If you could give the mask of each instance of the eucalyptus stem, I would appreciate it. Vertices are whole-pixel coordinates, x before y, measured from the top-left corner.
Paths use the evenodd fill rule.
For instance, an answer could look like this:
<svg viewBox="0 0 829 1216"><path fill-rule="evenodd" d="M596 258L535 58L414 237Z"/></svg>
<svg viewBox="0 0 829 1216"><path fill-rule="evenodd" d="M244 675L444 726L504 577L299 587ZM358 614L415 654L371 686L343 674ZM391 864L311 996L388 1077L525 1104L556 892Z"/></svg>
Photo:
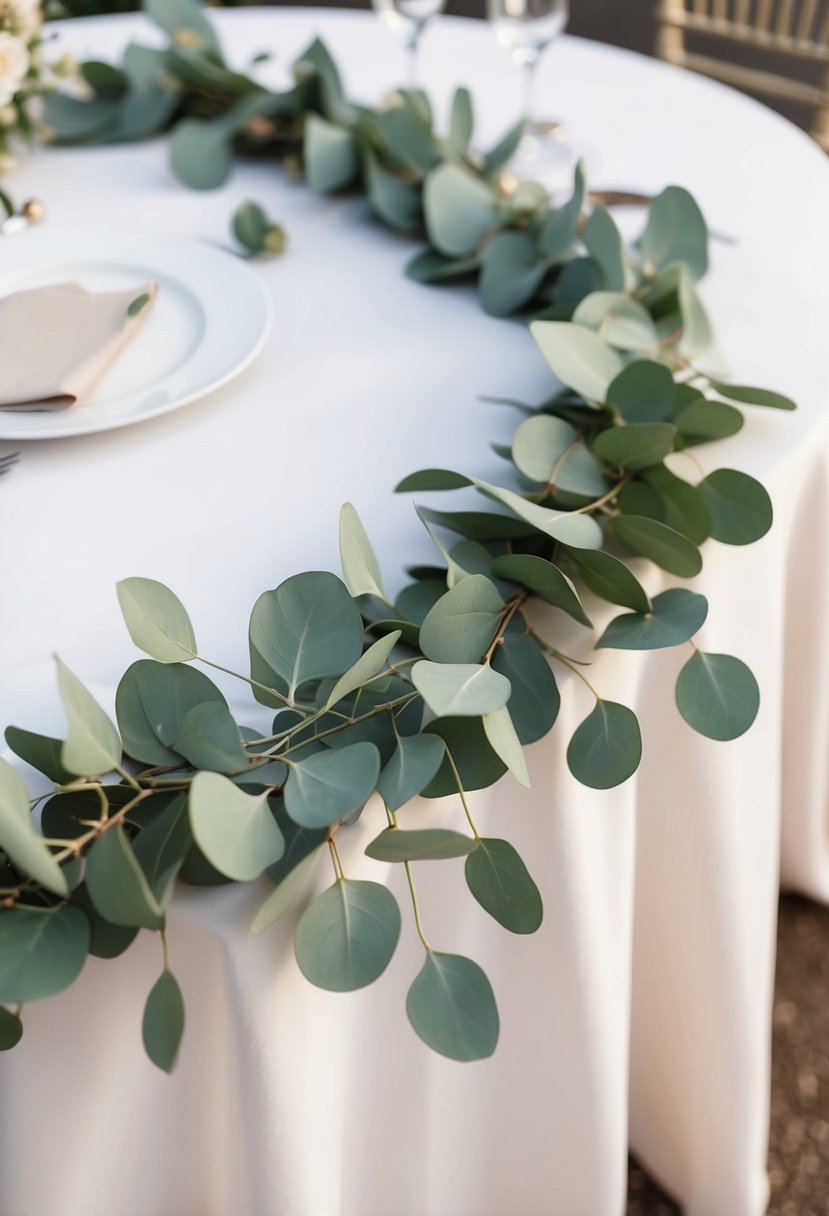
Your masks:
<svg viewBox="0 0 829 1216"><path fill-rule="evenodd" d="M290 700L277 690L264 685L256 680L227 668L200 655L195 655L196 659L207 666L240 680L270 696L274 697L281 701L287 706L295 708Z"/></svg>
<svg viewBox="0 0 829 1216"><path fill-rule="evenodd" d="M462 806L466 817L476 842L481 839L475 823L472 817L466 798L461 778L450 751L447 746L446 752L446 756L454 777Z"/></svg>
<svg viewBox="0 0 829 1216"><path fill-rule="evenodd" d="M421 941L427 952L432 953L433 948L426 937L423 929L418 899L414 881L410 861L405 861L404 865L412 903L416 928Z"/></svg>
<svg viewBox="0 0 829 1216"><path fill-rule="evenodd" d="M332 833L328 836L327 841L337 882L344 881L345 877L340 857Z"/></svg>

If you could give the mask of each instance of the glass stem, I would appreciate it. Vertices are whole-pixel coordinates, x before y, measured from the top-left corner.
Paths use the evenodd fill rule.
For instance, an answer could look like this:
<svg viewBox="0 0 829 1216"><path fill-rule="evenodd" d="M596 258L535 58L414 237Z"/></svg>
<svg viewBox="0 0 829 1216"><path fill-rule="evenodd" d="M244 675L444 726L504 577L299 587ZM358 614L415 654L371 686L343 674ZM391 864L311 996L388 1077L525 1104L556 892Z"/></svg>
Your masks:
<svg viewBox="0 0 829 1216"><path fill-rule="evenodd" d="M415 91L418 87L418 56L420 40L423 27L422 22L413 22L411 30L406 42L406 47L408 54L408 82L410 90Z"/></svg>
<svg viewBox="0 0 829 1216"><path fill-rule="evenodd" d="M524 81L524 114L525 134L531 133L535 122L535 96L536 70L539 56L533 56L525 59L523 67Z"/></svg>

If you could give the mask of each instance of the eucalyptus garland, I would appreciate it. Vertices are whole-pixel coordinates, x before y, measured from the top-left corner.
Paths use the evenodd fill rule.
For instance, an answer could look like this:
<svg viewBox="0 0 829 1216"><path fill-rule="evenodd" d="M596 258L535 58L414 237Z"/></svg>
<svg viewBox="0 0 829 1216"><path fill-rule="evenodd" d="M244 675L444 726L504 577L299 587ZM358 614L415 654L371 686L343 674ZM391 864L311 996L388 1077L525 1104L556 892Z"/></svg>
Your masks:
<svg viewBox="0 0 829 1216"><path fill-rule="evenodd" d="M46 116L57 142L140 139L173 125L172 166L182 180L197 188L217 187L229 175L234 152L279 158L321 192L362 188L380 220L428 238L408 269L421 282L471 278L490 314L524 311L556 379L540 406L512 402L519 416L500 485L445 469L421 470L396 487L401 492L468 491L460 511L417 510L435 545L434 564L411 568L407 586L390 596L366 532L352 505L344 505L339 528L343 578L318 570L294 575L259 597L249 619L250 672L237 674L257 703L275 714L267 733L235 720L221 691L197 665L228 669L200 652L189 616L173 592L150 578L129 578L117 588L126 626L141 652L118 685L113 723L74 674L57 662L68 731L63 741L8 727L7 745L51 783L51 792L33 801L16 769L0 763L0 1048L12 1047L22 1036L21 1007L70 986L89 956L116 958L145 928L161 935L164 962L143 1014L145 1049L159 1068L172 1069L184 1027L184 1003L168 957L164 918L176 883L271 882L251 929L257 934L296 909L295 954L304 976L326 990L351 991L377 980L393 956L402 923L399 905L385 884L348 877L336 841L362 811L378 820L368 856L405 867L425 959L405 1001L411 1027L435 1051L459 1061L485 1058L495 1050L500 1024L491 985L477 962L436 948L425 935L413 872L417 861L462 858L468 892L505 930L523 934L539 929L543 901L525 863L508 841L480 836L466 795L506 775L528 785L524 748L553 730L560 706L556 671L567 670L590 688L595 705L568 742L567 763L576 780L597 790L615 787L635 773L643 748L636 714L594 689L581 659L563 649L556 614L528 610L534 601L552 605L588 631L596 599L621 607L594 646L637 651L690 646L675 689L678 711L691 728L714 740L731 740L750 728L760 703L756 681L741 659L701 651L692 641L709 611L704 595L676 586L650 598L629 563L642 556L681 580L699 574L703 541L745 545L763 536L773 522L769 495L751 476L726 467L701 477L691 449L738 432L744 421L737 404L794 408L776 392L724 383L711 372L714 337L695 285L708 267L708 233L697 205L685 189L669 187L655 200L635 249L628 249L607 209L590 205L580 169L569 201L556 207L537 183L505 184L500 174L521 135L518 127L484 157L472 151L472 106L466 90L455 93L448 136L437 134L424 93L400 91L379 111L346 100L332 58L317 40L297 62L293 88L277 94L227 67L213 29L193 0L147 0L146 9L172 36L168 50L129 47L122 66L84 65L91 98L51 97ZM456 797L462 830L418 827L417 798ZM329 858L334 883L309 903L307 890Z"/></svg>

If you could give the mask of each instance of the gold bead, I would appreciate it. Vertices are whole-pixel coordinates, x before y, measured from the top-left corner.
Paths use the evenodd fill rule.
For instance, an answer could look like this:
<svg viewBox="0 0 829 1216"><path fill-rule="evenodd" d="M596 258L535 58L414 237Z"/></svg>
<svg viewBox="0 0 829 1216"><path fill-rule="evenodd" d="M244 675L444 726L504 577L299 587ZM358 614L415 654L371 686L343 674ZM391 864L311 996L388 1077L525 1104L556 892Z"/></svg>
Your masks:
<svg viewBox="0 0 829 1216"><path fill-rule="evenodd" d="M26 200L21 209L21 214L31 223L38 223L45 217L46 211L44 204L36 199Z"/></svg>

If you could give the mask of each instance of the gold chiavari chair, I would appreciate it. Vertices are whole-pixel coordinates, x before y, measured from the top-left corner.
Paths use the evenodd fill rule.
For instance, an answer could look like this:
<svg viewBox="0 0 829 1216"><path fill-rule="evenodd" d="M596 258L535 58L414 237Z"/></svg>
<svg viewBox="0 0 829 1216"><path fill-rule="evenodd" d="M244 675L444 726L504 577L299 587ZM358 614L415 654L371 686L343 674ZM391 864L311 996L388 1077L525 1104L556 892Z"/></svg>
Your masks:
<svg viewBox="0 0 829 1216"><path fill-rule="evenodd" d="M658 0L657 17L658 26L657 53L664 60L714 77L740 88L801 103L815 111L810 134L829 152L829 0ZM755 48L769 53L774 62L780 57L780 72L736 64L709 55L689 52L686 45L687 34L700 34L729 44ZM817 83L809 83L797 78L797 65L812 65L807 71L813 73Z"/></svg>

